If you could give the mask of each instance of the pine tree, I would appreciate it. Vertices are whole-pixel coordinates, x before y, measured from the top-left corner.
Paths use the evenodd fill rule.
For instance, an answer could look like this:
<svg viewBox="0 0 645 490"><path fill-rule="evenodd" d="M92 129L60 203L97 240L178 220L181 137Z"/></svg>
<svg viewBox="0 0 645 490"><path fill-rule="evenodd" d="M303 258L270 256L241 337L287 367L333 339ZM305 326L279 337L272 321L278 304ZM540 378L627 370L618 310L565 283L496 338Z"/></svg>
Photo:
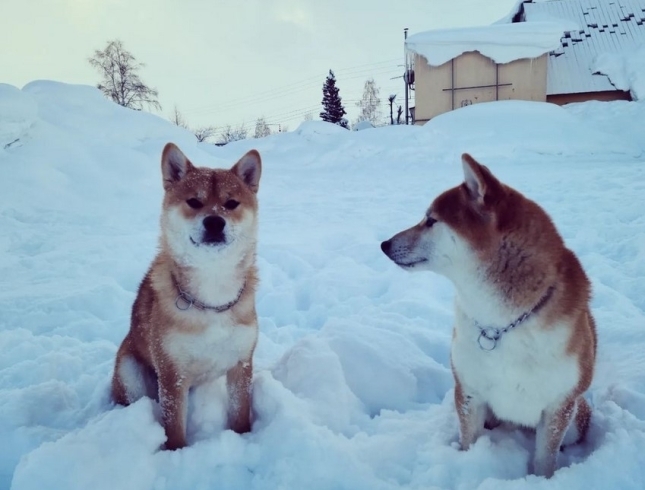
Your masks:
<svg viewBox="0 0 645 490"><path fill-rule="evenodd" d="M339 95L339 90L336 86L336 81L335 76L332 70L330 70L323 86L323 98L322 100L323 110L320 114L321 119L324 121L333 123L345 128L348 128L348 123L344 116L346 112L342 104L342 101Z"/></svg>

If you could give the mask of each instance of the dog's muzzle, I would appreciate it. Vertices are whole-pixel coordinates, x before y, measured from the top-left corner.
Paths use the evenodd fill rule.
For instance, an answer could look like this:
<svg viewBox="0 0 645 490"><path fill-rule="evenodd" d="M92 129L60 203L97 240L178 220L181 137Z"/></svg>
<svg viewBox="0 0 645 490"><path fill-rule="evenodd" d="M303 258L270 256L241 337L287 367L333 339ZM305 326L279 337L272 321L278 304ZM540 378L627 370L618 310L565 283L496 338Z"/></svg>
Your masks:
<svg viewBox="0 0 645 490"><path fill-rule="evenodd" d="M209 215L204 218L202 223L204 228L204 232L202 236L202 242L206 244L218 244L226 241L224 230L227 222L221 216L215 215Z"/></svg>

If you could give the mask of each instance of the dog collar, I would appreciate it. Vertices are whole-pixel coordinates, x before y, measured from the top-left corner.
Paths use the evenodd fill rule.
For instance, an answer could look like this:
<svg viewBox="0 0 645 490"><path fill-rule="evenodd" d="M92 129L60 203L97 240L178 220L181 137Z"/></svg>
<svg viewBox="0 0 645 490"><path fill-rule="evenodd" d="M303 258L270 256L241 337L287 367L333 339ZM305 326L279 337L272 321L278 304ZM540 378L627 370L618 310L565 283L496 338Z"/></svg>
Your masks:
<svg viewBox="0 0 645 490"><path fill-rule="evenodd" d="M199 310L210 310L219 313L224 312L232 308L236 304L238 303L246 287L246 281L239 290L237 297L233 300L223 305L215 306L208 305L198 300L187 292L182 289L175 277L171 274L172 279L175 286L179 293L175 302L175 306L180 310L185 311L193 307L197 308Z"/></svg>
<svg viewBox="0 0 645 490"><path fill-rule="evenodd" d="M475 320L475 324L480 331L477 341L481 350L490 351L494 350L498 342L504 334L518 326L526 320L533 314L536 313L543 308L552 295L555 287L551 285L547 290L543 297L539 301L532 309L524 313L514 321L502 329L490 326L482 326Z"/></svg>

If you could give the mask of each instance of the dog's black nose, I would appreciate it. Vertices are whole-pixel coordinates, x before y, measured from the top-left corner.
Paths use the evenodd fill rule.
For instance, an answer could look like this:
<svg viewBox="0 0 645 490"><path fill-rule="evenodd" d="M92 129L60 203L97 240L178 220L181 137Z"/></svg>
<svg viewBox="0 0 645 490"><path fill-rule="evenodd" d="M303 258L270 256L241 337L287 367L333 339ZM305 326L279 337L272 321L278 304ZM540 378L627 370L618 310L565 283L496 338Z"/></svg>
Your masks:
<svg viewBox="0 0 645 490"><path fill-rule="evenodd" d="M214 215L209 215L203 219L203 225L207 233L212 234L221 233L223 230L226 224L225 220L222 217Z"/></svg>
<svg viewBox="0 0 645 490"><path fill-rule="evenodd" d="M389 256L389 253L391 249L391 240L386 240L388 241L383 241L381 244L381 248L384 253Z"/></svg>

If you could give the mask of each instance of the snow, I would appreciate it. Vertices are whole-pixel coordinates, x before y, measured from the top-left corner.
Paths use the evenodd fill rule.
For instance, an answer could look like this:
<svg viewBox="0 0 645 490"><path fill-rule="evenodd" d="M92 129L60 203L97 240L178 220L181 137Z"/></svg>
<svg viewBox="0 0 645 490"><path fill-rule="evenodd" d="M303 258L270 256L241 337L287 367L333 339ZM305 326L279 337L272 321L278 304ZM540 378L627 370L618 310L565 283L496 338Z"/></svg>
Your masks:
<svg viewBox="0 0 645 490"><path fill-rule="evenodd" d="M438 117L424 127L396 126L353 132L322 122L306 122L295 131L218 147L197 143L189 133L149 114L126 110L107 102L92 88L37 81L20 90L2 85L1 107L13 107L11 114L0 110L0 131L15 131L12 120L24 121L19 132L22 143L0 150L0 298L0 489L175 489L218 488L247 489L586 489L590 488L643 489L645 470L645 223L643 215L645 188L645 104L628 102L586 103L564 107L524 102L497 102L470 106ZM560 468L551 481L526 474L535 441L531 433L502 427L488 432L467 452L458 451L449 356L454 291L448 281L430 273L411 274L396 268L379 250L380 241L421 219L433 196L462 180L459 152L467 149L511 185L538 201L551 215L569 246L578 254L594 285L593 310L599 330L598 370L588 397L595 410L588 442L561 452ZM129 312L138 284L155 253L161 197L160 152L166 142L175 141L196 164L227 167L252 147L261 151L264 164L259 196L261 209L258 260L261 282L257 298L260 338L255 359L253 432L241 436L224 429L223 382L199 387L191 395L188 448L173 452L157 450L164 439L156 404L146 398L124 409L109 402L109 384L116 348L128 329Z"/></svg>
<svg viewBox="0 0 645 490"><path fill-rule="evenodd" d="M614 154L625 154L638 157L642 150L638 143L630 143L624 138L618 139L604 128L600 129L557 105L537 102L511 100L492 103L483 103L467 106L462 110L445 113L441 118L434 118L423 126L423 130L431 133L434 138L452 138L454 155L464 152L472 152L478 155L497 154L503 147L507 154L524 154L528 152L563 155L590 154L589 158L606 158ZM464 123L464 119L468 119L468 124L478 128L478 131L459 131ZM531 137L523 137L518 142L518 132ZM495 141L495 146L490 145L490 141Z"/></svg>
<svg viewBox="0 0 645 490"><path fill-rule="evenodd" d="M20 143L20 140L30 128L34 124L37 112L37 105L31 96L10 85L0 83L0 151L16 144Z"/></svg>
<svg viewBox="0 0 645 490"><path fill-rule="evenodd" d="M600 73L608 76L612 84L618 89L625 91L629 91L633 100L645 100L645 44L637 48L616 53L604 52L599 54L595 59L591 67L594 73Z"/></svg>
<svg viewBox="0 0 645 490"><path fill-rule="evenodd" d="M323 121L303 121L294 132L299 135L304 136L327 135L335 135L346 132L348 130L338 125Z"/></svg>
<svg viewBox="0 0 645 490"><path fill-rule="evenodd" d="M352 130L356 131L360 131L374 128L374 125L368 120L363 120L353 125Z"/></svg>
<svg viewBox="0 0 645 490"><path fill-rule="evenodd" d="M570 23L558 21L542 21L505 24L495 24L487 26L452 29L440 29L418 33L408 37L405 43L407 51L423 56L431 66L439 66L464 53L476 51L500 64L506 63L525 58L535 58L558 48L564 31L570 28Z"/></svg>

